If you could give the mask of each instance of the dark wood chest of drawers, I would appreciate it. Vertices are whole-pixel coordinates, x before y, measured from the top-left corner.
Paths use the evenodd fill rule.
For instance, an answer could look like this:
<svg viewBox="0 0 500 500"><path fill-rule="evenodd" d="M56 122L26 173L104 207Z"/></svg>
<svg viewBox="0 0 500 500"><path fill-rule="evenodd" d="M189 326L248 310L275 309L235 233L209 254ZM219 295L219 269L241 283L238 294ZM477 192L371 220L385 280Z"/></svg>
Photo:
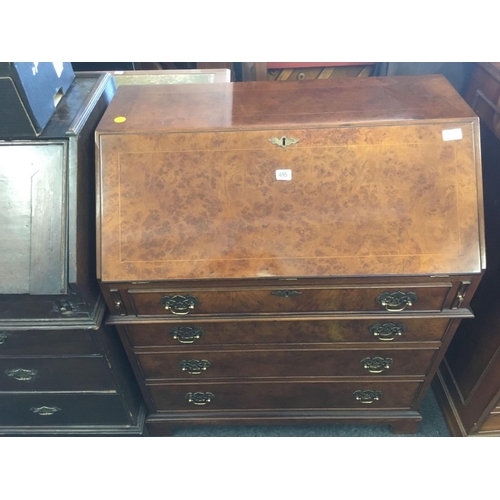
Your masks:
<svg viewBox="0 0 500 500"><path fill-rule="evenodd" d="M114 327L103 326L105 305L95 274L94 131L115 90L110 74L91 74L76 77L41 134L33 139L0 141L0 338L0 434L142 434L145 408L129 363Z"/></svg>
<svg viewBox="0 0 500 500"><path fill-rule="evenodd" d="M144 410L124 352L114 327L104 325L96 330L53 329L49 330L4 330L0 332L0 434L29 435L63 434L78 435L137 435L143 432Z"/></svg>
<svg viewBox="0 0 500 500"><path fill-rule="evenodd" d="M478 63L475 67L465 98L481 119L481 150L484 187L484 204L486 237L487 269L471 304L476 318L462 322L438 371L434 386L436 395L444 412L452 434L458 436L500 436L500 311L497 304L500 293L500 92L500 63Z"/></svg>
<svg viewBox="0 0 500 500"><path fill-rule="evenodd" d="M121 87L97 128L98 275L111 314L109 323L116 325L150 410L147 424L152 434L168 434L173 427L207 423L255 423L346 422L391 424L396 432L413 432L420 423L419 405L461 318L473 316L468 305L485 267L481 179L478 151L478 119L443 77L432 76L303 82L261 82L188 86Z"/></svg>

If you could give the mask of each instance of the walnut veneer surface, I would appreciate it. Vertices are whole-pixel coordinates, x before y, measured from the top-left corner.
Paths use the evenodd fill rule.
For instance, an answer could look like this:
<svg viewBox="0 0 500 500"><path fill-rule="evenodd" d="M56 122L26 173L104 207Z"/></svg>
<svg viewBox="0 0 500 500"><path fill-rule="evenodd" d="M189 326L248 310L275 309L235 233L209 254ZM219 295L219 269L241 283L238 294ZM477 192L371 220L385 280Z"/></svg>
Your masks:
<svg viewBox="0 0 500 500"><path fill-rule="evenodd" d="M482 199L477 117L443 77L430 76L349 80L120 87L97 129L98 272L103 292L149 406L148 427L153 434L167 434L173 426L197 423L331 421L390 423L397 432L412 432L421 418L417 408L461 318L471 316L468 305L485 266Z"/></svg>

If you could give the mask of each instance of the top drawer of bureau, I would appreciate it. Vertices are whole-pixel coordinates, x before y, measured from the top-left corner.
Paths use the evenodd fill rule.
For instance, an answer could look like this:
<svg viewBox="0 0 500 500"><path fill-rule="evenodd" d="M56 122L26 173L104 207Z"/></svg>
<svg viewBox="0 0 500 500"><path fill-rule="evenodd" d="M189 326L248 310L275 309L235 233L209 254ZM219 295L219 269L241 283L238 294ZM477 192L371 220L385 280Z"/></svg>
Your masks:
<svg viewBox="0 0 500 500"><path fill-rule="evenodd" d="M332 312L367 311L373 312L396 313L402 311L441 311L445 306L446 300L452 288L452 283L443 283L430 286L423 284L398 287L336 287L280 288L272 287L257 289L189 289L169 290L165 289L129 290L129 296L135 314L139 316L187 316L222 314L261 314Z"/></svg>

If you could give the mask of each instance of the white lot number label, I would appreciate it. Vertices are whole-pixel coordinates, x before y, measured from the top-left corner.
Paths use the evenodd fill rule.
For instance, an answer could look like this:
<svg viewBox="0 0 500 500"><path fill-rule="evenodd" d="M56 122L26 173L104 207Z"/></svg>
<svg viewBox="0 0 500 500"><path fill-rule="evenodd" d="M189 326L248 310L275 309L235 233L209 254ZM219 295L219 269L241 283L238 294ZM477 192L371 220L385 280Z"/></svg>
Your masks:
<svg viewBox="0 0 500 500"><path fill-rule="evenodd" d="M443 141L447 141L460 140L463 138L462 130L459 128L455 129L451 129L443 130L442 133Z"/></svg>
<svg viewBox="0 0 500 500"><path fill-rule="evenodd" d="M280 169L276 170L276 179L278 180L287 181L292 180L292 170L290 169Z"/></svg>

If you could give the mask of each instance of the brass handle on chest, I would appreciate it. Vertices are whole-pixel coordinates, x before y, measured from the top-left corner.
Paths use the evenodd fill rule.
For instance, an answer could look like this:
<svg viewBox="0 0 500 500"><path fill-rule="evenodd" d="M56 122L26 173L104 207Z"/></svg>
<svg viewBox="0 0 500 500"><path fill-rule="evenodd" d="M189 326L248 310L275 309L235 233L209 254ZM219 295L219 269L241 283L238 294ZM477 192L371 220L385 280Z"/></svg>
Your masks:
<svg viewBox="0 0 500 500"><path fill-rule="evenodd" d="M8 337L6 333L0 333L0 345L4 344L6 339L8 338L6 337Z"/></svg>
<svg viewBox="0 0 500 500"><path fill-rule="evenodd" d="M49 416L54 414L59 411L63 410L57 407L49 407L43 406L41 407L34 407L30 408L30 411L36 414L43 416Z"/></svg>
<svg viewBox="0 0 500 500"><path fill-rule="evenodd" d="M209 361L205 360L189 359L191 360L182 360L178 363L182 371L186 371L190 374L200 374L208 369L210 365Z"/></svg>
<svg viewBox="0 0 500 500"><path fill-rule="evenodd" d="M381 396L381 391L379 390L358 390L353 393L353 395L356 400L362 403L366 404L370 404L374 402L379 400Z"/></svg>
<svg viewBox="0 0 500 500"><path fill-rule="evenodd" d="M391 367L393 363L393 359L389 357L388 358L376 357L371 358L367 357L360 361L363 368L367 370L368 372L376 374L381 373L385 370L387 370Z"/></svg>
<svg viewBox="0 0 500 500"><path fill-rule="evenodd" d="M212 393L208 392L196 392L192 393L190 392L186 394L186 398L189 402L194 404L197 405L205 405L209 403L213 400L215 396Z"/></svg>
<svg viewBox="0 0 500 500"><path fill-rule="evenodd" d="M186 344L194 343L196 340L200 339L204 332L201 328L197 327L185 326L180 327L176 327L172 328L169 332L173 339L177 340L181 343Z"/></svg>
<svg viewBox="0 0 500 500"><path fill-rule="evenodd" d="M404 331L406 331L406 326L401 323L396 324L391 322L381 324L374 324L369 327L370 334L371 333L381 341L393 341L396 336L401 336Z"/></svg>
<svg viewBox="0 0 500 500"><path fill-rule="evenodd" d="M166 296L162 297L161 302L162 306L168 311L169 310L176 315L186 315L199 304L198 300L193 296L189 295L185 296L179 295L173 296Z"/></svg>
<svg viewBox="0 0 500 500"><path fill-rule="evenodd" d="M12 377L19 381L30 381L37 377L38 371L34 369L25 369L19 368L17 369L10 369L5 372L7 376Z"/></svg>
<svg viewBox="0 0 500 500"><path fill-rule="evenodd" d="M397 291L395 292L384 292L379 295L376 300L379 304L385 307L387 311L392 312L398 312L403 311L406 307L410 307L417 301L417 297L415 293L411 292L405 292Z"/></svg>

